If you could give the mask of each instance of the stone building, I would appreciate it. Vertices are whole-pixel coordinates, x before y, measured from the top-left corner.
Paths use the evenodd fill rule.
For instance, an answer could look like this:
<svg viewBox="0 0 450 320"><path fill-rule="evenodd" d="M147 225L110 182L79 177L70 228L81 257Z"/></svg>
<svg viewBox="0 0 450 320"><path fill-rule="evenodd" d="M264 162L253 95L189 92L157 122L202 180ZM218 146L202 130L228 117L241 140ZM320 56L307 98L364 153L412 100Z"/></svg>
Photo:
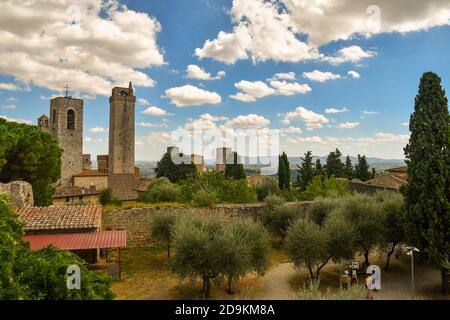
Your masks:
<svg viewBox="0 0 450 320"><path fill-rule="evenodd" d="M216 153L216 171L219 172L225 172L225 168L228 160L231 163L233 163L233 153L231 148L224 147L222 148L217 148Z"/></svg>
<svg viewBox="0 0 450 320"><path fill-rule="evenodd" d="M91 156L90 154L83 154L83 171L90 170L92 169L92 165Z"/></svg>
<svg viewBox="0 0 450 320"><path fill-rule="evenodd" d="M59 146L63 151L61 159L61 178L59 184L61 186L73 186L73 175L83 172L83 100L73 98L69 96L64 97L59 97L55 98L50 101L50 119L45 114L38 119L38 126L42 131L50 133L57 142Z"/></svg>

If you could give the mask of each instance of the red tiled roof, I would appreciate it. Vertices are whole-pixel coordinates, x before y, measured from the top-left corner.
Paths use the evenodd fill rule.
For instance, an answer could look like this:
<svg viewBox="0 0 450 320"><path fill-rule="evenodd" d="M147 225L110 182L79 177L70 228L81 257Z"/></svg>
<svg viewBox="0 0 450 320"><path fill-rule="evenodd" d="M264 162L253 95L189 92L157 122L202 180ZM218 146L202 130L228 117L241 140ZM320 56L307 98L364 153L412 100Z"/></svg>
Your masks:
<svg viewBox="0 0 450 320"><path fill-rule="evenodd" d="M126 247L126 230L114 230L112 231L104 231L84 233L62 234L27 235L23 239L30 242L31 249L38 250L52 245L61 250L80 250L87 249L110 248Z"/></svg>
<svg viewBox="0 0 450 320"><path fill-rule="evenodd" d="M28 207L15 209L17 213L25 223L25 231L40 231L47 230L52 231L63 230L68 231L82 229L99 229L101 223L102 205L85 205L83 206L72 206L50 207Z"/></svg>

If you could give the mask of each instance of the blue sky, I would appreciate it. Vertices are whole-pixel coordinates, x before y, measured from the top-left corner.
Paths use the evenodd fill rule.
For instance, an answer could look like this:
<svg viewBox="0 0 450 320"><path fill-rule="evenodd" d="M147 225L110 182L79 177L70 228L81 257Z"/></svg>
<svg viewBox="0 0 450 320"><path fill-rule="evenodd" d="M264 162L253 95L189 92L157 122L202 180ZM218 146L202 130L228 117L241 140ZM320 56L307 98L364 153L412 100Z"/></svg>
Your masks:
<svg viewBox="0 0 450 320"><path fill-rule="evenodd" d="M136 108L136 160L158 160L169 141L170 132L201 118L214 127L272 129L291 128L282 134L281 147L291 156L299 156L311 148L316 155L323 155L338 146L345 154L355 155L359 153L382 158L402 158L409 131L406 124L412 111L420 75L427 71L433 71L441 75L443 88L450 89L450 46L449 5L437 0L435 6L413 1L409 3L413 8L400 15L401 3L396 7L381 1L379 25L373 30L360 22L371 17L366 11L355 8L356 2L345 0L340 2L350 7L348 14L329 4L311 0L309 16L297 13L292 0L267 3L261 0L250 0L244 5L241 0L229 1L182 0L163 1L110 1L114 4L105 8L100 0L81 0L75 21L80 27L74 31L62 31L57 23L43 22L48 10L39 0L32 8L19 8L43 20L27 24L18 16L12 25L0 24L0 59L0 116L34 124L38 116L48 113L50 97L60 94L65 83L69 83L75 95L85 98L84 151L93 155L107 153L109 112L108 92L117 84L125 84L134 79L138 101ZM39 33L44 42L60 46L53 56L34 41ZM306 21L320 9L327 14L327 21L318 19L308 25ZM57 9L72 14L64 0L52 0ZM1 8L5 15L17 8L11 3ZM227 43L219 36L221 32L237 42ZM190 78L187 74L189 64L197 66ZM116 29L101 30L105 20ZM94 34L104 34L108 41L102 42ZM205 80L205 74L209 73L214 80ZM346 112L332 113L328 109L337 109ZM275 80L274 74L286 74ZM245 14L251 8L255 14ZM236 95L240 90L242 94L240 100ZM336 23L335 27L329 28L329 23ZM235 50L241 44L243 50ZM272 44L280 40L276 47Z"/></svg>

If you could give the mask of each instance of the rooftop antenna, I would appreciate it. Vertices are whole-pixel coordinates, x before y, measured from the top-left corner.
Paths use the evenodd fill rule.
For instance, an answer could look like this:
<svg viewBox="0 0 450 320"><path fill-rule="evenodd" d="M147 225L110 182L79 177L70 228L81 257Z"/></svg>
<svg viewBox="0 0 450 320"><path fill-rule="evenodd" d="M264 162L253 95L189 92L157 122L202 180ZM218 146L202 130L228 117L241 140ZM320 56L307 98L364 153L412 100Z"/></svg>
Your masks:
<svg viewBox="0 0 450 320"><path fill-rule="evenodd" d="M69 91L70 87L67 83L64 87L64 94L66 98L69 97L69 96L71 92Z"/></svg>

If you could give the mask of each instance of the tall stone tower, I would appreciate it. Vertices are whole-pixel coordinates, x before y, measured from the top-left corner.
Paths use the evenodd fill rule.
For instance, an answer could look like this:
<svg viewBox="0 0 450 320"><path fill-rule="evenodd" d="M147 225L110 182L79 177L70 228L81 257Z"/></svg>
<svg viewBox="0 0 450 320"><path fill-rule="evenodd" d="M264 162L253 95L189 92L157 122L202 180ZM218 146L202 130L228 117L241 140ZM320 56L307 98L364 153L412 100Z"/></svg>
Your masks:
<svg viewBox="0 0 450 320"><path fill-rule="evenodd" d="M80 174L83 170L83 100L75 99L67 96L55 98L50 101L50 112L49 131L58 143L59 147L63 149L61 172L61 182L63 186L71 186L73 183L73 175Z"/></svg>
<svg viewBox="0 0 450 320"><path fill-rule="evenodd" d="M134 174L135 160L135 107L136 97L134 96L131 81L128 88L117 87L113 88L111 97L110 98L110 116L109 139L109 174Z"/></svg>

